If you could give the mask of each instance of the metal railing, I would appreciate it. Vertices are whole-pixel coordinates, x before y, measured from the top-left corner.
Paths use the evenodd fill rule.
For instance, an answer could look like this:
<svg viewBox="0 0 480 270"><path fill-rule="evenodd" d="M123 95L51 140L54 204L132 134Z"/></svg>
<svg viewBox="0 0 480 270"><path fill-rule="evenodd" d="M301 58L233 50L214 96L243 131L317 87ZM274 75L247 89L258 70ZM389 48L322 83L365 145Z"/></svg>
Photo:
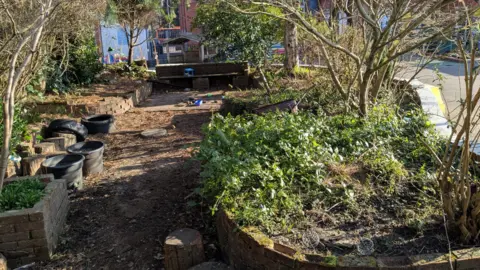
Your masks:
<svg viewBox="0 0 480 270"><path fill-rule="evenodd" d="M166 39L170 39L175 38L179 36L181 32L181 30L176 28L173 28L169 29L161 29L157 30L157 38L161 40Z"/></svg>

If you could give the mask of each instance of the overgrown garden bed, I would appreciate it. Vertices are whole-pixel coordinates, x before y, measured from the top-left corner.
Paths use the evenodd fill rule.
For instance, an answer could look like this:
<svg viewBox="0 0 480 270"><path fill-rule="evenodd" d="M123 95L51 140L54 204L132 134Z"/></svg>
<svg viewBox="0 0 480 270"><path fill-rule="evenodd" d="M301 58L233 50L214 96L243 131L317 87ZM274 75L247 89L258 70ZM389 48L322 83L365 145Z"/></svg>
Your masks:
<svg viewBox="0 0 480 270"><path fill-rule="evenodd" d="M206 136L202 143L197 157L203 162L201 193L211 205L213 212L222 209L230 213L240 226L255 226L275 241L292 247L300 251L328 256L352 255L397 256L448 252L448 239L445 233L442 206L435 173L438 167L433 152L442 154L445 143L436 133L424 114L419 110L405 111L385 106L378 106L372 109L368 117L360 118L353 114L325 115L322 111L315 114L304 112L297 114L269 114L265 116L250 115L233 117L216 115L205 130ZM462 248L461 240L456 232L451 232L452 249Z"/></svg>

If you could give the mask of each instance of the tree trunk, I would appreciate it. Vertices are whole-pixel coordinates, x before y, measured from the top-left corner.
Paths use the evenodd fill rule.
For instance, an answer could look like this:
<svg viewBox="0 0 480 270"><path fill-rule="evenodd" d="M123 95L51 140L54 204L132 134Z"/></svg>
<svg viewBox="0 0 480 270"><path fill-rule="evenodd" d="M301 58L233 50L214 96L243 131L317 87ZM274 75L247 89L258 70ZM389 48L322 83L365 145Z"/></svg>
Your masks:
<svg viewBox="0 0 480 270"><path fill-rule="evenodd" d="M261 76L262 80L264 84L264 89L265 87L268 97L270 103L271 101L271 91L272 93L270 86L266 77L263 71L262 67L258 67L258 70Z"/></svg>
<svg viewBox="0 0 480 270"><path fill-rule="evenodd" d="M372 101L375 103L377 101L378 95L383 84L385 80L386 75L390 67L390 65L388 64L384 66L377 72L377 74L376 78L374 81L371 93L372 93Z"/></svg>
<svg viewBox="0 0 480 270"><path fill-rule="evenodd" d="M366 117L368 114L368 102L369 86L371 79L371 74L368 70L364 75L362 83L360 84L359 95L359 113L362 117Z"/></svg>
<svg viewBox="0 0 480 270"><path fill-rule="evenodd" d="M34 29L32 29L28 36L25 36L18 44L10 62L7 84L7 88L4 94L3 105L4 105L3 112L4 135L1 149L0 166L0 192L2 189L6 171L8 166L8 158L10 154L10 145L13 126L14 116L15 92L22 75L29 64L39 45L45 23L49 12L51 8L52 3L50 0L47 6L42 7L38 24ZM19 66L19 58L24 49L24 48L29 41L31 41L31 45L26 53L27 54Z"/></svg>
<svg viewBox="0 0 480 270"><path fill-rule="evenodd" d="M128 60L128 65L131 66L133 65L133 49L135 45L134 42L134 28L130 26L129 27L130 30L129 33L125 33L130 36L128 42L128 57L127 62Z"/></svg>
<svg viewBox="0 0 480 270"><path fill-rule="evenodd" d="M297 32L297 28L295 24L287 21L285 23L285 34L284 38L285 52L285 58L284 67L288 75L293 75L295 67L299 65L298 45Z"/></svg>

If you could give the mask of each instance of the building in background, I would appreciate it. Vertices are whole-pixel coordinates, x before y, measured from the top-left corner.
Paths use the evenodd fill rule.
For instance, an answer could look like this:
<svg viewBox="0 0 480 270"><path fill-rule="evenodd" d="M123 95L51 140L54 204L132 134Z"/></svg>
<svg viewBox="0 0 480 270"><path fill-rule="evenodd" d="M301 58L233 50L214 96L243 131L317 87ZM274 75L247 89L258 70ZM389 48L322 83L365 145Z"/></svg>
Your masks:
<svg viewBox="0 0 480 270"><path fill-rule="evenodd" d="M196 15L197 4L197 0L182 0L180 1L179 10L179 16L180 28L182 32L183 33L187 33L200 34L201 30L197 28L193 29L193 21Z"/></svg>
<svg viewBox="0 0 480 270"><path fill-rule="evenodd" d="M100 24L97 28L96 37L96 43L98 47L102 62L108 64L122 62L126 62L128 55L128 43L126 34L123 28L119 25L108 26L104 24ZM147 42L145 42L133 48L133 60L144 59L148 59L150 55ZM148 38L147 30L143 30L140 34L138 41L140 43Z"/></svg>

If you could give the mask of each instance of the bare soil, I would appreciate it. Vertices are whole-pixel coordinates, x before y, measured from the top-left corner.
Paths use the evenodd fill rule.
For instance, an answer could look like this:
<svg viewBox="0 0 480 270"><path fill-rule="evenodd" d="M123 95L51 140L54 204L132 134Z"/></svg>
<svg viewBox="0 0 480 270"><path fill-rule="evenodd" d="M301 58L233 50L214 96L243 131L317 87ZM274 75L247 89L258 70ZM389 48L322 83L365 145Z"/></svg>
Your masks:
<svg viewBox="0 0 480 270"><path fill-rule="evenodd" d="M449 240L445 232L444 221L441 214L441 203L433 197L425 204L434 206L432 213L432 208L417 204L417 195L408 183L396 183L397 193L393 196L378 192L372 200L360 200L354 213L348 210L344 202L340 202L326 209L322 203L325 198L321 198L305 211L306 219L302 224L298 224L288 233L279 233L271 237L277 242L294 247L307 253L340 256L344 255L395 256L405 256L449 252L449 245L454 250L473 247L463 245L458 237L452 237L452 231ZM359 164L336 166L329 164L328 169L330 176L341 176L354 186L356 196L368 196L364 193L368 188L366 170ZM417 209L430 213L431 217L426 219L414 215ZM334 177L325 178L324 182L331 187L336 186ZM371 249L364 248L365 241L373 244Z"/></svg>
<svg viewBox="0 0 480 270"><path fill-rule="evenodd" d="M185 227L197 229L203 235L208 259L216 257L216 249L212 244L214 240L214 233L209 225L211 214L203 214L200 207L191 206L192 192L198 184L200 165L191 159L193 149L192 145L200 141L202 137L200 129L203 124L209 121L211 113L199 111L148 112L138 108L116 118L116 132L106 135L91 136L88 140L100 140L106 143L105 159L105 171L100 174L86 178L84 190L70 195L71 204L66 231L61 238L57 254L53 260L36 266L40 269L163 269L163 243L167 235L176 229ZM154 128L167 128L168 136L145 139L139 136L141 131Z"/></svg>

